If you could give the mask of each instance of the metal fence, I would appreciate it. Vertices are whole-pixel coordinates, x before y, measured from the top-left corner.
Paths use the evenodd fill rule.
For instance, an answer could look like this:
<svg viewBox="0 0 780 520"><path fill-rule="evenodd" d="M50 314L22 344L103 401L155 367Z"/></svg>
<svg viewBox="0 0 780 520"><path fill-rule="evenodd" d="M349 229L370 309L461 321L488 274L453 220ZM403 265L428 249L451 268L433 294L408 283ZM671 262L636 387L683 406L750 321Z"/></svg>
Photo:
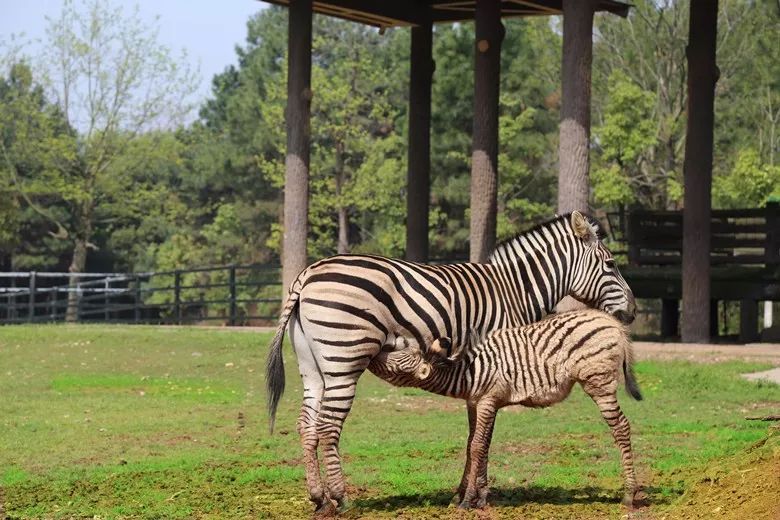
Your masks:
<svg viewBox="0 0 780 520"><path fill-rule="evenodd" d="M269 324L277 320L281 304L281 271L278 266L258 265L231 265L204 268L145 273L76 273L6 272L0 273L0 324L65 321L71 296L72 313L76 321L165 324L220 323L228 325Z"/></svg>

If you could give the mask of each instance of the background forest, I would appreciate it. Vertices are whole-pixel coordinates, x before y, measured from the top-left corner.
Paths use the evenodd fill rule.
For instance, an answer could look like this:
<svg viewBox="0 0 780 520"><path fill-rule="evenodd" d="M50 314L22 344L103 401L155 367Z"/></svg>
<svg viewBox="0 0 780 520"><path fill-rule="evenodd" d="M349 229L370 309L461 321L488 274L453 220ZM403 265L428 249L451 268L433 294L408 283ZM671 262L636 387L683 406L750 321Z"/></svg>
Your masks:
<svg viewBox="0 0 780 520"><path fill-rule="evenodd" d="M194 85L193 73L156 41L154 32L132 15L100 1L78 8L66 3L61 17L50 21L45 55L31 57L8 41L0 49L0 270L146 271L234 263L278 263L285 145L284 125L287 10L270 6L247 21L245 44L236 49L239 64L212 78L212 94L199 108L185 102ZM309 253L312 258L349 251L403 256L404 238L409 29L378 30L316 15L314 25L310 236ZM591 204L598 212L632 207L680 208L685 125L685 54L688 1L636 1L628 19L598 14L594 42ZM720 0L713 201L714 207L754 207L780 194L780 6L773 1ZM561 36L559 19L505 20L507 30L502 49L500 137L499 239L552 215L556 198ZM432 136L431 253L434 258L465 258L468 250L468 210L473 82L473 28L472 24L435 27Z"/></svg>

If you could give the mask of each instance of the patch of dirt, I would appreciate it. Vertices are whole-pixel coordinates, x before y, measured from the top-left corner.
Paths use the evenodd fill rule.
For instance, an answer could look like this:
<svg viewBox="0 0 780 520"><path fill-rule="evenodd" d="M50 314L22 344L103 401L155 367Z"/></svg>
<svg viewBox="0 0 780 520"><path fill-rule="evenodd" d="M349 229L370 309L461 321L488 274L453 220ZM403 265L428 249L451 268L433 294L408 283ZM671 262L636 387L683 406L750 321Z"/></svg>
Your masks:
<svg viewBox="0 0 780 520"><path fill-rule="evenodd" d="M415 396L395 396L387 398L370 398L367 400L377 403L388 403L394 406L396 410L403 411L409 410L422 412L435 411L466 411L465 401L458 399L454 399L439 397L434 398Z"/></svg>
<svg viewBox="0 0 780 520"><path fill-rule="evenodd" d="M554 450L551 446L537 443L520 443L510 442L508 443L503 443L500 447L496 447L496 453L506 452L510 454L523 456L533 454L544 454L549 453Z"/></svg>
<svg viewBox="0 0 780 520"><path fill-rule="evenodd" d="M765 371L757 372L746 374L742 374L743 378L753 381L767 381L775 383L780 385L780 367L778 367L773 369Z"/></svg>
<svg viewBox="0 0 780 520"><path fill-rule="evenodd" d="M733 360L767 362L780 367L780 344L770 344L766 343L741 345L669 343L637 341L633 343L636 360L652 359L657 360L686 360L701 363L716 363Z"/></svg>
<svg viewBox="0 0 780 520"><path fill-rule="evenodd" d="M657 514L659 519L679 519L683 520L705 518L767 520L780 518L780 502L777 497L780 492L780 427L772 426L768 438L758 443L745 453L715 464L672 505L668 512Z"/></svg>

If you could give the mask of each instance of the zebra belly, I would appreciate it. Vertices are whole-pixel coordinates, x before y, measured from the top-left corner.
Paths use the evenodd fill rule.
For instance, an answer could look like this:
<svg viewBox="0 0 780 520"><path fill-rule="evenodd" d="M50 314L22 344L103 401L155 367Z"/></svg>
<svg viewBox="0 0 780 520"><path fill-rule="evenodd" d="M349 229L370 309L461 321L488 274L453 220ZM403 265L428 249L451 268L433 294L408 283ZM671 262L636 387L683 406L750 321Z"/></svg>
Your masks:
<svg viewBox="0 0 780 520"><path fill-rule="evenodd" d="M547 407L562 401L569 395L574 385L574 380L564 384L560 384L555 386L535 389L530 392L515 391L512 397L512 404L519 404L527 407L540 408Z"/></svg>

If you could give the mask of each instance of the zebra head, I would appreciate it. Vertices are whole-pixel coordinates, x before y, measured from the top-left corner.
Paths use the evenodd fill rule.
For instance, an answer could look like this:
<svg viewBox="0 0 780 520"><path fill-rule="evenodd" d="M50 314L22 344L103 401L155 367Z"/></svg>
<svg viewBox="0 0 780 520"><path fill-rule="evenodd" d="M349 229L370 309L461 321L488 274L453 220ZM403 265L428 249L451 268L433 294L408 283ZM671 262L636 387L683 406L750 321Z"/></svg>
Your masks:
<svg viewBox="0 0 780 520"><path fill-rule="evenodd" d="M636 305L634 295L617 267L612 254L599 238L599 224L576 211L571 214L570 221L575 238L573 274L570 296L592 307L597 308L613 315L623 323L630 324L634 320L636 313Z"/></svg>

